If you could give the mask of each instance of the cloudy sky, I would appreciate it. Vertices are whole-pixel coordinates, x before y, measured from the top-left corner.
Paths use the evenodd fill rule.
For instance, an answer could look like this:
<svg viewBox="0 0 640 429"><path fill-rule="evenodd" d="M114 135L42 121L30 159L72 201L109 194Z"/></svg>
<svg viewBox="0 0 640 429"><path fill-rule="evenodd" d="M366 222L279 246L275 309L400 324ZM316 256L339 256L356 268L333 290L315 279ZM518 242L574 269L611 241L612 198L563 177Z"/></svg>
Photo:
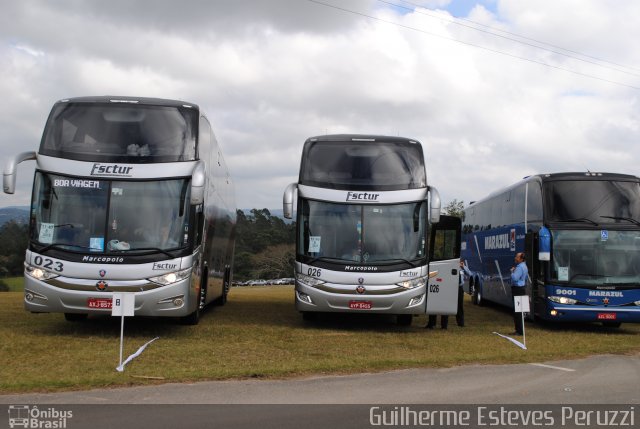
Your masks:
<svg viewBox="0 0 640 429"><path fill-rule="evenodd" d="M297 179L302 142L309 136L330 133L372 133L410 137L423 142L429 182L440 190L443 201L477 199L533 173L589 170L639 174L640 153L640 51L636 45L640 37L640 3L636 0L475 0L203 0L17 1L3 0L0 26L0 161L25 150L36 150L49 109L57 99L88 95L129 95L180 99L199 104L208 114L236 182L238 208L280 208L285 185ZM19 165L17 194L0 196L0 206L28 205L34 165L33 161Z"/></svg>

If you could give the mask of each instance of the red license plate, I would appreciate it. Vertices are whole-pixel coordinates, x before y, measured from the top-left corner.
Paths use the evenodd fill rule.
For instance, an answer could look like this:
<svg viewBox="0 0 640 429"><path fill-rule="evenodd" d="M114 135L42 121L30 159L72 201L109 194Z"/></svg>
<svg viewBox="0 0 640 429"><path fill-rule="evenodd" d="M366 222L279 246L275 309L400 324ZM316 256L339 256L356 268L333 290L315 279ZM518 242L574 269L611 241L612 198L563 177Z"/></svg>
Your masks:
<svg viewBox="0 0 640 429"><path fill-rule="evenodd" d="M366 310L370 309L374 306L373 305L371 301L350 301L349 304L349 308L352 309Z"/></svg>
<svg viewBox="0 0 640 429"><path fill-rule="evenodd" d="M88 298L87 302L88 308L101 309L111 309L112 307L112 299L108 298Z"/></svg>
<svg viewBox="0 0 640 429"><path fill-rule="evenodd" d="M597 315L597 319L600 320L616 320L616 313L598 313Z"/></svg>

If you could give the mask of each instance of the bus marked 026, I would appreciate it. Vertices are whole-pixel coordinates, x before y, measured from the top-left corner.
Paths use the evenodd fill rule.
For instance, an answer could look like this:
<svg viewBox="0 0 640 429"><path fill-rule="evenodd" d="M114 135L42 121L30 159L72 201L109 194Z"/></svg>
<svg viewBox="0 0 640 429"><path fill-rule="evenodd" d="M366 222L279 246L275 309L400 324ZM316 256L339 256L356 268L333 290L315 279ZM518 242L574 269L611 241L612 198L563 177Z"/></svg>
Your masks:
<svg viewBox="0 0 640 429"><path fill-rule="evenodd" d="M294 199L297 191L297 218L295 304L306 320L319 312L360 312L397 315L398 323L408 325L416 314L455 314L458 284L460 221L440 215L440 198L436 189L427 185L423 151L420 143L406 138L365 135L330 135L310 138L304 143L298 183L288 185L283 198L285 217L292 218Z"/></svg>

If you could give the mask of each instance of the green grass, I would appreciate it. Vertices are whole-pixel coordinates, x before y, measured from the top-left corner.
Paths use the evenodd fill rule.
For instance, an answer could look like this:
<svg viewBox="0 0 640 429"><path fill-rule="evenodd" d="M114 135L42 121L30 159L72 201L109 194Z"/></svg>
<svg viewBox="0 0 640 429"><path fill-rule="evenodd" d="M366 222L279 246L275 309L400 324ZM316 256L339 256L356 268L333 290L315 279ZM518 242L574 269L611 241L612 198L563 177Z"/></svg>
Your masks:
<svg viewBox="0 0 640 429"><path fill-rule="evenodd" d="M12 292L22 292L23 290L24 279L21 275L20 277L16 277L4 278L0 279L1 280L9 287L9 291Z"/></svg>
<svg viewBox="0 0 640 429"><path fill-rule="evenodd" d="M491 332L507 333L513 330L511 314L500 308L478 308L465 300L466 328L458 328L452 316L448 331L422 329L426 322L426 316L415 317L412 327L398 327L392 317L344 314L324 315L312 323L304 322L293 306L293 288L289 286L234 288L225 307L207 309L198 326L183 326L170 319L127 318L125 324L125 359L151 338L160 337L120 373L115 370L119 359L120 318L101 317L79 322L66 322L62 314L30 314L23 309L21 292L0 293L0 380L0 393L66 390L155 383L257 377L285 377L314 374L339 374L416 367L445 367L468 364L536 362L608 353L620 354L640 352L640 324L624 324L620 329L610 329L595 325L555 327L527 324L527 350L522 350Z"/></svg>

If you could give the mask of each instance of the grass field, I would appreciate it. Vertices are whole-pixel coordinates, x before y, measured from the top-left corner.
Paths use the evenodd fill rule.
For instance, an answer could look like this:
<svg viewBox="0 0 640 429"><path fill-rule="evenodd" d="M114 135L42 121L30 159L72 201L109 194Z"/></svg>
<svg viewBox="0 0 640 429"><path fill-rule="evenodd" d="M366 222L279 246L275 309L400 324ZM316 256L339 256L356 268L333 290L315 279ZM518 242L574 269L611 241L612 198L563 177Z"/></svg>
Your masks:
<svg viewBox="0 0 640 429"><path fill-rule="evenodd" d="M120 318L98 317L81 322L66 322L62 314L30 314L23 309L21 292L0 293L0 387L0 393L66 390L155 383L255 377L284 377L313 374L335 374L378 371L414 367L443 367L471 364L536 362L608 353L636 353L640 351L640 325L627 324L618 329L604 328L598 325L554 327L527 324L526 339L528 350L523 350L491 332L507 333L513 330L511 314L500 308L474 307L466 296L465 307L467 328L458 328L452 318L448 330L424 330L426 316L415 317L412 327L398 327L393 318L362 315L324 315L314 322L304 322L293 306L293 289L290 285L269 287L233 288L227 306L208 309L197 326L181 326L173 320L159 319L127 318L125 324L125 358L155 336L160 337L120 373L115 370L119 360Z"/></svg>

